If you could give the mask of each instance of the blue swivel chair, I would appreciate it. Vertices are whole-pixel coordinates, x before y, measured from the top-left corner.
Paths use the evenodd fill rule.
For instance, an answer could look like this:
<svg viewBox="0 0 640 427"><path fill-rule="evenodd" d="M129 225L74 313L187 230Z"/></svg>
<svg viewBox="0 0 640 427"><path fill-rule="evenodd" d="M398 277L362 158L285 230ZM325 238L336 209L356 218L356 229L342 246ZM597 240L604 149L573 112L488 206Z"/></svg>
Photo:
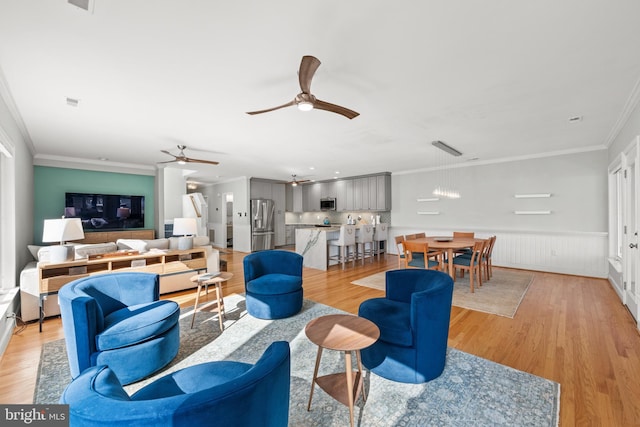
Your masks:
<svg viewBox="0 0 640 427"><path fill-rule="evenodd" d="M130 396L126 392L112 370L106 366L92 367L86 370L67 387L61 398L60 403L69 405L70 425L86 427L116 427L183 426L190 427L214 425L229 426L286 427L288 423L290 384L290 357L289 346L286 341L273 342L254 365L230 361L217 361L191 366L167 375L149 384Z"/></svg>
<svg viewBox="0 0 640 427"><path fill-rule="evenodd" d="M127 272L96 275L74 281L63 286L59 292L59 302L71 374L74 379L90 366L108 365L122 384L128 384L143 378L165 366L176 356L179 346L179 306L175 301L159 300L159 279L157 274Z"/></svg>
<svg viewBox="0 0 640 427"><path fill-rule="evenodd" d="M448 335L453 289L453 279L447 274L436 270L420 269L389 270L386 274L386 297L366 300L360 304L358 315L374 322L380 328L380 338L371 346L360 351L364 366L374 373L390 380L406 383L421 383L429 381L441 375L445 365Z"/></svg>
<svg viewBox="0 0 640 427"><path fill-rule="evenodd" d="M252 253L246 256L243 261L246 298L246 306L248 313L255 317L263 319L277 319L293 316L301 310L303 299L302 279L303 263L303 257L295 252L280 250L266 250Z"/></svg>

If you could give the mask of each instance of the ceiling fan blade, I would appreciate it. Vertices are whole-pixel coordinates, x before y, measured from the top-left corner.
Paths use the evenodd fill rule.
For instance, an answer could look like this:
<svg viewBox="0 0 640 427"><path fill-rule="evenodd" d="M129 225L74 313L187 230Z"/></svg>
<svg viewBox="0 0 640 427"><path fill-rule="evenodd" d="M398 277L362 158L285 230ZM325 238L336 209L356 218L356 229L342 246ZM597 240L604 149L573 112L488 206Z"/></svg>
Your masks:
<svg viewBox="0 0 640 427"><path fill-rule="evenodd" d="M171 156L176 157L176 156L169 152L170 151L164 150L159 150L163 153L167 154Z"/></svg>
<svg viewBox="0 0 640 427"><path fill-rule="evenodd" d="M340 114L350 119L357 117L359 113L344 107L337 105L329 103L316 99L314 103L314 108Z"/></svg>
<svg viewBox="0 0 640 427"><path fill-rule="evenodd" d="M157 164L164 164L177 162L177 160L171 160L169 161L157 162Z"/></svg>
<svg viewBox="0 0 640 427"><path fill-rule="evenodd" d="M275 107L268 109L250 112L247 112L247 114L252 115L260 114L272 111L291 106L296 105L295 100L294 100L285 104Z"/></svg>
<svg viewBox="0 0 640 427"><path fill-rule="evenodd" d="M303 93L310 94L310 88L312 79L316 71L321 63L318 59L312 56L303 56L300 66L299 73L299 81L300 87Z"/></svg>
<svg viewBox="0 0 640 427"><path fill-rule="evenodd" d="M218 165L219 163L220 162L200 159L193 159L184 157L186 158L182 159L186 162L200 163L207 164Z"/></svg>

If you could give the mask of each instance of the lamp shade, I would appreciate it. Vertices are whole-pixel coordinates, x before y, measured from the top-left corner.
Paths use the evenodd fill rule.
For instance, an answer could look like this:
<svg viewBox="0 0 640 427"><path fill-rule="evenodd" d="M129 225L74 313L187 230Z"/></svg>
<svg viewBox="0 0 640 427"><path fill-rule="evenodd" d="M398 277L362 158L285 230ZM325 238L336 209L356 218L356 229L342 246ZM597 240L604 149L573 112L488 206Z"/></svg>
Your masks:
<svg viewBox="0 0 640 427"><path fill-rule="evenodd" d="M195 218L175 218L173 226L173 236L191 236L196 235L197 229L197 224Z"/></svg>
<svg viewBox="0 0 640 427"><path fill-rule="evenodd" d="M81 221L79 218L63 218L59 219L45 219L44 224L43 235L42 242L59 242L62 244L66 241L84 239L84 234Z"/></svg>

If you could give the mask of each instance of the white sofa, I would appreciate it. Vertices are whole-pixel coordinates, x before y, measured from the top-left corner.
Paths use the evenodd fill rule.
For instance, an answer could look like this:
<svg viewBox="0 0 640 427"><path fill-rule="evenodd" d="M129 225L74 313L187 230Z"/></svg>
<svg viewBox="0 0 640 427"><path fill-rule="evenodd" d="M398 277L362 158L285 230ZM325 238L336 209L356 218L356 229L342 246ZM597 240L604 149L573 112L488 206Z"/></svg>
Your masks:
<svg viewBox="0 0 640 427"><path fill-rule="evenodd" d="M39 274L37 266L38 262L48 262L48 246L28 246L35 260L27 264L20 273L21 320L26 321L39 319ZM108 253L124 249L134 249L142 253L152 249L177 249L178 242L177 238L152 239L151 240L121 239L115 242L80 245L73 245L75 259L85 258L92 254ZM193 274L193 272L180 273L161 276L160 281L160 293L163 294L196 287L189 279ZM194 247L205 247L207 258L207 271L212 273L220 270L219 250L213 248L207 237L194 237ZM49 295L44 302L44 317L55 316L60 314L57 295Z"/></svg>

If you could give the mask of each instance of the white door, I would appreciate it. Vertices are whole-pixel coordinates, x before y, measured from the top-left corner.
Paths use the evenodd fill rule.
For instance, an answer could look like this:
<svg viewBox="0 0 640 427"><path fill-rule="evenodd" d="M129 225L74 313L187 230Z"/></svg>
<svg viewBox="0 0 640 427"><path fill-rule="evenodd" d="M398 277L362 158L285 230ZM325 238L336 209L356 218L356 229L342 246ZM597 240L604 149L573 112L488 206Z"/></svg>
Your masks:
<svg viewBox="0 0 640 427"><path fill-rule="evenodd" d="M624 188L625 230L625 242L623 259L624 261L624 302L637 322L640 318L640 312L639 310L640 300L638 260L640 253L638 249L638 200L637 193L640 188L640 174L638 157L639 153L637 142L626 154L626 164L624 180L625 190Z"/></svg>

